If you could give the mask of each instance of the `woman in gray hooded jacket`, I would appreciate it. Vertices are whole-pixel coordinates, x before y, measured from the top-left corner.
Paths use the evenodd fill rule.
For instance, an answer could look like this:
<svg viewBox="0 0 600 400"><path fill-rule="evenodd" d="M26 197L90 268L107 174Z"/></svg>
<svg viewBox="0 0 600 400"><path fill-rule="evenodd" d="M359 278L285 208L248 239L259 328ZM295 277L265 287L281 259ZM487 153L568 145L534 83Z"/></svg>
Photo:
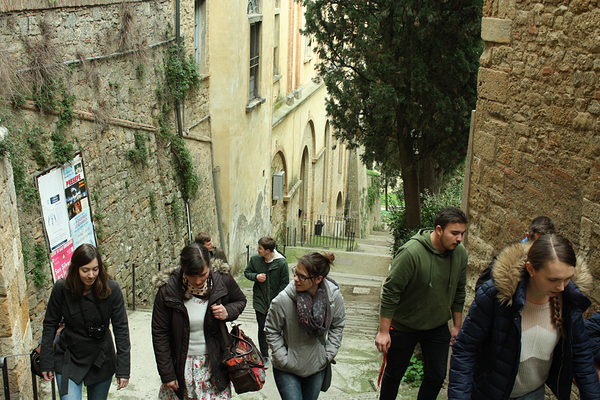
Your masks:
<svg viewBox="0 0 600 400"><path fill-rule="evenodd" d="M345 320L345 309L342 295L337 284L327 277L335 257L331 254L310 253L299 258L295 268L293 281L272 301L267 316L265 331L267 340L271 353L274 377L279 392L283 400L316 400L322 387L326 368L336 355L341 344Z"/></svg>

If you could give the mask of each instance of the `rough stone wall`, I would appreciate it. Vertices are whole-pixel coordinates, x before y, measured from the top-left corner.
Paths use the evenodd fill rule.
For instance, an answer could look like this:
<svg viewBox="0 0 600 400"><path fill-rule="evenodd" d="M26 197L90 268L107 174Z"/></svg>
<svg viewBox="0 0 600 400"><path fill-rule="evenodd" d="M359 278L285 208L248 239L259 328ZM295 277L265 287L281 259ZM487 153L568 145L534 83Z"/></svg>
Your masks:
<svg viewBox="0 0 600 400"><path fill-rule="evenodd" d="M70 0L69 7L62 7L62 2L52 3L45 9L18 10L16 4L0 17L0 39L7 50L3 54L17 70L29 68L28 44L48 39L54 51L51 59L60 62L107 55L134 48L140 51L69 65L61 73L64 85L75 98L73 108L78 116L65 132L68 141L83 153L98 243L110 272L124 289L127 302L131 307L135 295L136 306L147 306L152 302L155 291L149 282L160 266L164 269L176 263L178 254L187 239L186 213L169 144L158 133L160 109L156 93L164 79L163 63L166 51L174 36L173 22L174 2L163 0L129 2ZM208 115L208 81L203 79L198 89L188 95L184 106L186 142L200 179L199 195L190 203L193 233L206 230L218 239L210 150L210 127ZM22 235L27 243L41 243L46 247L38 201L28 204L19 199L19 217ZM45 152L51 154L50 134L55 128L58 116L29 110L31 103L25 103L23 110L12 110L12 118L26 126L43 128L42 141ZM40 337L41 321L51 286L49 266L46 266L46 283L38 287L29 281L27 290L34 337ZM135 134L144 136L147 149L146 165L128 159L128 152L135 148ZM28 181L40 170L29 153L26 163ZM136 290L133 294L132 269L136 264ZM175 130L174 116L171 112L171 129ZM31 278L32 270L26 270L26 276ZM193 2L182 7L194 7ZM47 31L40 29L45 24Z"/></svg>
<svg viewBox="0 0 600 400"><path fill-rule="evenodd" d="M485 42L478 78L478 101L474 124L473 147L468 205L471 220L468 242L472 280L503 245L522 239L530 220L537 215L547 215L554 219L559 230L575 244L579 254L588 260L596 279L600 278L600 236L598 227L600 223L600 64L600 9L598 1L490 1L485 1L481 35ZM597 308L600 301L600 291L591 294Z"/></svg>
<svg viewBox="0 0 600 400"><path fill-rule="evenodd" d="M16 195L13 182L13 175L11 165L7 158L0 156L0 245L0 299L0 355L4 357L17 354L29 354L32 347L31 325L29 319L29 305L26 299L27 294L24 273L23 259L21 253L20 233ZM6 361L9 369L9 376L10 392L18 398L32 398L31 381L31 375L29 371L29 357L19 357L7 357ZM6 133L6 129L0 126L0 141Z"/></svg>

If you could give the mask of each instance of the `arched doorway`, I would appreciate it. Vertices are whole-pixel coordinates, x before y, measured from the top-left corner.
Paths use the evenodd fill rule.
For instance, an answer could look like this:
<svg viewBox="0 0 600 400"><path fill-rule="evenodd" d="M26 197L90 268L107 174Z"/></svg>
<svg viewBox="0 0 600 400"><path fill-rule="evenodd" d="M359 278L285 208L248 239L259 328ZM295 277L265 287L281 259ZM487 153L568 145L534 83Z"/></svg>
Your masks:
<svg viewBox="0 0 600 400"><path fill-rule="evenodd" d="M300 173L301 185L299 189L299 209L298 216L300 219L309 217L309 211L308 207L309 203L308 194L309 196L308 190L310 182L309 181L309 151L307 146L305 146L302 155Z"/></svg>
<svg viewBox="0 0 600 400"><path fill-rule="evenodd" d="M336 216L341 217L343 217L344 213L344 207L342 194L343 193L339 192L337 197L336 204Z"/></svg>
<svg viewBox="0 0 600 400"><path fill-rule="evenodd" d="M287 205L284 201L283 197L287 191L287 183L288 177L285 157L282 151L278 151L272 159L271 168L272 185L271 190L272 194L271 195L271 221L272 229L271 236L280 244L285 243L286 235L286 225Z"/></svg>

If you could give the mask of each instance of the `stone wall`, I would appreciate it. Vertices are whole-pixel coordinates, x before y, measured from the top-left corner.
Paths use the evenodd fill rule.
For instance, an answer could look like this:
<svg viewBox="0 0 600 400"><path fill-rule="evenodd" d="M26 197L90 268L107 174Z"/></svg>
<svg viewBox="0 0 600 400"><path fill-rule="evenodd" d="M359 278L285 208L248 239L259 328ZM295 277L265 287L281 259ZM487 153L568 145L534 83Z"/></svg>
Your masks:
<svg viewBox="0 0 600 400"><path fill-rule="evenodd" d="M168 47L173 44L174 2L162 0L123 2L110 1L70 0L68 6L61 6L62 2L52 3L45 9L18 9L16 5L0 17L0 38L6 50L3 55L18 76L31 68L31 49L46 42L45 62L68 62L57 73L68 93L75 96L75 121L65 129L66 140L83 153L98 243L110 272L120 284L130 306L135 296L136 306L147 306L152 302L155 291L149 282L159 267L163 269L176 264L178 254L187 239L186 208L181 196L179 181L169 143L159 132L160 103L156 96L164 81L164 61ZM205 230L218 238L212 175L210 123L208 116L208 81L203 79L199 88L188 94L183 108L185 141L200 180L199 195L190 203L192 234ZM7 109L10 121L23 133L37 127L42 150L52 160L51 132L55 131L58 116L53 113L39 113L29 100L19 109ZM46 246L38 200L27 202L19 197L19 218L23 240L29 247L39 243ZM51 285L49 266L44 266L45 283L36 286L30 281L27 289L34 337L40 337L41 321ZM34 155L31 151L23 155L28 182L32 182L34 174L44 170L34 161ZM143 138L146 148L144 162L131 161L127 153L135 148L136 136ZM136 269L136 288L133 294L132 281L133 264ZM175 119L171 111L169 128L176 132ZM31 278L33 273L31 263L27 263L26 277ZM187 14L195 5L182 5ZM191 32L186 26L181 32Z"/></svg>
<svg viewBox="0 0 600 400"><path fill-rule="evenodd" d="M7 158L0 155L0 302L0 355L6 358L9 374L10 392L18 398L31 398L32 394L31 385L31 375L29 371L29 358L25 356L12 357L17 354L29 354L32 347L31 325L29 319L29 307L26 299L27 293L21 252L20 233L16 195L13 182L13 174L10 162ZM6 129L0 126L0 141L7 132Z"/></svg>
<svg viewBox="0 0 600 400"><path fill-rule="evenodd" d="M538 215L547 215L554 219L559 230L576 245L579 255L587 259L596 279L600 278L600 229L600 55L600 9L597 1L557 1L487 0L484 5L484 18L482 24L482 37L485 41L478 78L478 100L474 123L473 147L468 205L471 221L468 240L472 283L478 273L504 245L522 239L531 219ZM597 310L600 301L600 290L591 294Z"/></svg>

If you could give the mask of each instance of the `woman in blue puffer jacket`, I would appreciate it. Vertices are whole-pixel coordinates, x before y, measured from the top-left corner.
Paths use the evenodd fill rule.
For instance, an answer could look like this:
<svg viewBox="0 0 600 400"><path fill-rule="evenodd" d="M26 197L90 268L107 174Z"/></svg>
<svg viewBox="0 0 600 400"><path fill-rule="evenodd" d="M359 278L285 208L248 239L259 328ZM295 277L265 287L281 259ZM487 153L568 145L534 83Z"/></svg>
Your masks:
<svg viewBox="0 0 600 400"><path fill-rule="evenodd" d="M590 337L592 344L592 352L598 373L599 380L600 378L600 311L597 312L585 321L585 325L587 333Z"/></svg>
<svg viewBox="0 0 600 400"><path fill-rule="evenodd" d="M478 400L543 400L546 384L560 400L570 399L572 377L576 379L582 400L600 400L600 384L594 367L589 338L585 332L582 314L591 304L582 292L591 289L591 274L583 263L577 262L574 250L568 240L559 235L546 234L532 244L515 244L501 252L494 267L492 278L480 287L466 319L453 347L448 395L449 400L469 399Z"/></svg>

